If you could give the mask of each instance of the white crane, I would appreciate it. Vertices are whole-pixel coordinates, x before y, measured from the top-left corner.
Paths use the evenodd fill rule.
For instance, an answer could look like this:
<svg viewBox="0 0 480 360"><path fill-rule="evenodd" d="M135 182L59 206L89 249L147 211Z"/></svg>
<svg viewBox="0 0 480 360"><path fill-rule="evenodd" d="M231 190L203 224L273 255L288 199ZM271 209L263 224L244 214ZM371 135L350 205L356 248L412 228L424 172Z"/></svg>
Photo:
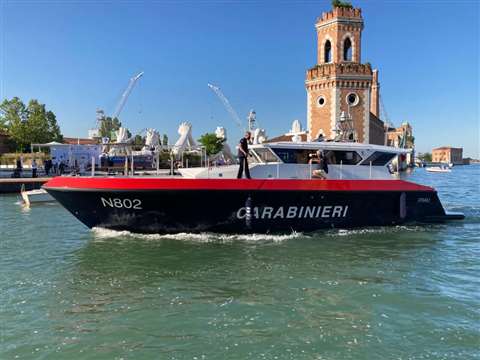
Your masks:
<svg viewBox="0 0 480 360"><path fill-rule="evenodd" d="M228 100L222 92L219 87L216 86L209 83L210 84L207 84L210 89L216 94L232 117L241 131L245 131L245 129L240 118L237 113Z"/></svg>
<svg viewBox="0 0 480 360"><path fill-rule="evenodd" d="M116 107L115 111L112 115L112 119L117 118L123 109L130 94L137 81L143 76L144 72L142 71L135 76L131 78L127 87L123 93ZM94 138L99 137L101 125L105 117L105 112L101 109L96 109L96 128L92 129L89 129L88 134L89 132L89 138Z"/></svg>
<svg viewBox="0 0 480 360"><path fill-rule="evenodd" d="M131 78L127 87L123 93L117 106L114 113L113 112L112 118L118 118L119 115L123 109L130 94L137 81L143 76L144 72L143 71Z"/></svg>
<svg viewBox="0 0 480 360"><path fill-rule="evenodd" d="M380 103L381 120L383 120L386 126L389 127L395 127L395 125L391 122L388 114L386 110L386 108L384 104L383 99L380 95L379 97Z"/></svg>

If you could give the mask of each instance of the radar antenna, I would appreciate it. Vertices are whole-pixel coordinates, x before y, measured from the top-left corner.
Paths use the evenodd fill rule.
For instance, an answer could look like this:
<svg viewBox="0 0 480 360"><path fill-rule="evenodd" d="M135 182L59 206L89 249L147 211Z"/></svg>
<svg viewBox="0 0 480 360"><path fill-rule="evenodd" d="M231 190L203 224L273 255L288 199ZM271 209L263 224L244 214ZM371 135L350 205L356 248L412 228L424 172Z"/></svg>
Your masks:
<svg viewBox="0 0 480 360"><path fill-rule="evenodd" d="M255 130L256 117L256 113L254 109L250 110L248 117L247 115L248 125L248 130L251 132Z"/></svg>
<svg viewBox="0 0 480 360"><path fill-rule="evenodd" d="M338 119L334 130L336 132L335 141L346 142L356 142L357 138L354 126L352 117L349 110L348 113L342 111L339 121Z"/></svg>

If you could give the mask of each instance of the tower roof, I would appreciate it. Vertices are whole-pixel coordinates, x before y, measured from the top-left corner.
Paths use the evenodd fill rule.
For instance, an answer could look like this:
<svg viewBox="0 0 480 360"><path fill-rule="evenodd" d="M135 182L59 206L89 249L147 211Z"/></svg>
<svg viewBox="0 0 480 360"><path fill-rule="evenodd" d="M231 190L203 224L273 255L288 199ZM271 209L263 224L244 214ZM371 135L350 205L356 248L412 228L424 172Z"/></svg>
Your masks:
<svg viewBox="0 0 480 360"><path fill-rule="evenodd" d="M334 19L340 18L351 19L357 19L363 21L361 10L360 8L334 7L331 11L322 13L322 16L317 18L317 25L320 23L330 21Z"/></svg>

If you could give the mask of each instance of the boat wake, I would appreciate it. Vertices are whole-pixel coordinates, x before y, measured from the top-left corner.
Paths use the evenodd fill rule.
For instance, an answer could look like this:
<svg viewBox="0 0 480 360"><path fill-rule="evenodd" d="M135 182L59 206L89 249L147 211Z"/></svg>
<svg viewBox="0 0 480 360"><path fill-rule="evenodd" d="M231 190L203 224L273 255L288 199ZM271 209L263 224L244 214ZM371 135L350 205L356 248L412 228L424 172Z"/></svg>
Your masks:
<svg viewBox="0 0 480 360"><path fill-rule="evenodd" d="M340 236L365 235L363 234L383 234L401 232L425 232L432 228L436 225L398 225L400 226L388 227L376 227L353 229L342 229L328 230L326 235L335 237Z"/></svg>
<svg viewBox="0 0 480 360"><path fill-rule="evenodd" d="M301 237L305 237L304 233L294 232L294 231L290 234L283 234L279 235L273 234L228 234L206 233L188 233L166 234L146 234L134 233L127 231L119 231L97 227L92 229L92 232L96 241L103 241L111 239L120 239L127 240L131 239L150 240L175 240L191 242L206 243L228 243L236 241L253 242L281 242Z"/></svg>
<svg viewBox="0 0 480 360"><path fill-rule="evenodd" d="M308 234L293 231L289 234L230 234L208 233L187 233L165 234L149 234L133 233L129 231L119 231L103 228L96 227L92 229L93 236L95 241L120 240L174 240L201 243L230 243L235 241L254 242L281 242L301 238L313 238L326 236L329 237L345 237L381 234L389 234L403 232L420 232L437 231L445 226L445 224L425 224L421 225L404 225L392 227L375 227L352 229L339 229L321 230Z"/></svg>

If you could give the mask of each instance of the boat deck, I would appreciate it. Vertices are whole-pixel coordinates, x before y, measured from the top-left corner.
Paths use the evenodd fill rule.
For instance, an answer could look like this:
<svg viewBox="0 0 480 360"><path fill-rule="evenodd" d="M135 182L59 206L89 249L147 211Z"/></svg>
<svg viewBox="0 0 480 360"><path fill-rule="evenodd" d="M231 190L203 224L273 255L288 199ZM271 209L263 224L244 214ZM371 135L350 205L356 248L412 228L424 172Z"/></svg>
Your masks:
<svg viewBox="0 0 480 360"><path fill-rule="evenodd" d="M51 177L41 177L37 178L0 178L0 193L19 193L21 190L23 184L26 190L40 189L42 185L51 179Z"/></svg>

